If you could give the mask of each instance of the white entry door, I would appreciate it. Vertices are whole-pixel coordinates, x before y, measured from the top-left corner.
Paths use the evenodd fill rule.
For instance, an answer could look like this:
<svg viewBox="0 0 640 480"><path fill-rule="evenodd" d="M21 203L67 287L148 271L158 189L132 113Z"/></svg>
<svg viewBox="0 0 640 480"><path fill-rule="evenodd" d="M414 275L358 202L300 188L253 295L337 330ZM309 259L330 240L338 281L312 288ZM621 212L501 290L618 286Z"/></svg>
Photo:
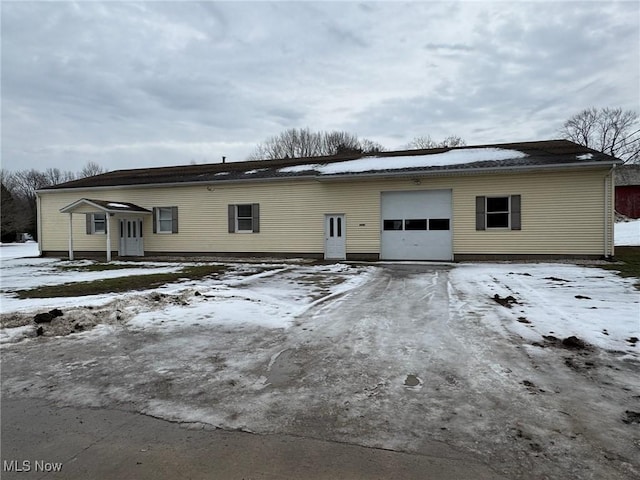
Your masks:
<svg viewBox="0 0 640 480"><path fill-rule="evenodd" d="M344 214L327 214L325 217L325 259L346 259L346 241L345 243L346 229L345 218Z"/></svg>
<svg viewBox="0 0 640 480"><path fill-rule="evenodd" d="M142 230L142 219L138 218L131 219L127 218L120 220L120 243L119 256L143 256L144 254Z"/></svg>

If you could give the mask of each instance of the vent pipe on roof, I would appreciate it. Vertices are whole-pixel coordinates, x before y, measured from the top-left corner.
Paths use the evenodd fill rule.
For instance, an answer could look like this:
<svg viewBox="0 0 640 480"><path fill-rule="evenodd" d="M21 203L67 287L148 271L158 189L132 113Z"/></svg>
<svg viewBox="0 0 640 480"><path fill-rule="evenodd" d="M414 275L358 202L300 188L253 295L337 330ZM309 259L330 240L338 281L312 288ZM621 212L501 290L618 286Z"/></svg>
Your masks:
<svg viewBox="0 0 640 480"><path fill-rule="evenodd" d="M222 163L224 164L226 160L226 156L222 156Z"/></svg>

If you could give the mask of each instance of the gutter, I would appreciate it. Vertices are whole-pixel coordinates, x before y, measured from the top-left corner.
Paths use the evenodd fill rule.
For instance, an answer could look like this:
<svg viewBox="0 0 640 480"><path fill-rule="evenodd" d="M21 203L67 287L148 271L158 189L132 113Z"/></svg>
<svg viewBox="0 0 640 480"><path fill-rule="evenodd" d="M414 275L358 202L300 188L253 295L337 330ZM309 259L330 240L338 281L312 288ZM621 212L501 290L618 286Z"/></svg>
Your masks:
<svg viewBox="0 0 640 480"><path fill-rule="evenodd" d="M615 232L610 232L613 228L612 219L612 212L611 197L615 189L615 171L616 165L614 164L604 177L604 256L605 259L610 259L614 257L615 241ZM614 233L611 236L610 233ZM611 237L611 243L609 240Z"/></svg>

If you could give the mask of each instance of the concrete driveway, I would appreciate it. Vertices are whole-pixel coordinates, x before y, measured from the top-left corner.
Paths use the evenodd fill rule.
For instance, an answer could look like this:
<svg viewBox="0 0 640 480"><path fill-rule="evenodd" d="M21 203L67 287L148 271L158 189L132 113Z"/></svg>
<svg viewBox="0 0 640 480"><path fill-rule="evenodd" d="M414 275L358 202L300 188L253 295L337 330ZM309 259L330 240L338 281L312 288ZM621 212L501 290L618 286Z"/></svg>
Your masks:
<svg viewBox="0 0 640 480"><path fill-rule="evenodd" d="M619 407L630 402L629 378L637 373L638 363L602 349L572 350L540 347L538 353L501 324L500 305L487 301L480 310L450 279L450 266L395 264L372 268L366 282L353 290L321 299L298 317L290 328L264 328L251 323L227 325L177 321L171 329L138 328L133 322L95 333L23 342L3 349L3 461L9 452L20 460L41 458L73 463L59 478L76 478L95 467L101 478L119 478L139 460L150 478L175 478L175 471L167 463L167 454L176 460L170 465L222 465L218 478L293 478L315 474L315 478L501 478L633 478L639 472L633 422L618 422ZM258 290L280 280L277 275L256 280ZM89 418L90 433L73 421L74 414ZM567 358L577 365L596 364L602 368L566 368ZM293 455L280 455L275 463L266 460L281 448ZM193 466L191 478L207 478L206 472ZM115 461L96 464L97 453ZM40 399L46 402L20 403L21 398ZM52 441L51 432L58 432L64 441ZM618 409L614 414L597 414L601 409ZM139 413L179 424L150 420ZM222 451L221 441L235 447ZM57 409L61 404L82 410ZM208 462L206 452L218 451Z"/></svg>

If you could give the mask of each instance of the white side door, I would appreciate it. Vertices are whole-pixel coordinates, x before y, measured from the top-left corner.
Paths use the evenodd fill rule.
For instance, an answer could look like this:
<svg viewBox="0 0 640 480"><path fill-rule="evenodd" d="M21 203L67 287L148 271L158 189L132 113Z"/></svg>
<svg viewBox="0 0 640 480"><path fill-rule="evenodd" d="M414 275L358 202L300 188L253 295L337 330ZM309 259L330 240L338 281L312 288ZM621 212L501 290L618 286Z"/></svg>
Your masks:
<svg viewBox="0 0 640 480"><path fill-rule="evenodd" d="M325 259L346 259L346 231L345 214L325 214Z"/></svg>

